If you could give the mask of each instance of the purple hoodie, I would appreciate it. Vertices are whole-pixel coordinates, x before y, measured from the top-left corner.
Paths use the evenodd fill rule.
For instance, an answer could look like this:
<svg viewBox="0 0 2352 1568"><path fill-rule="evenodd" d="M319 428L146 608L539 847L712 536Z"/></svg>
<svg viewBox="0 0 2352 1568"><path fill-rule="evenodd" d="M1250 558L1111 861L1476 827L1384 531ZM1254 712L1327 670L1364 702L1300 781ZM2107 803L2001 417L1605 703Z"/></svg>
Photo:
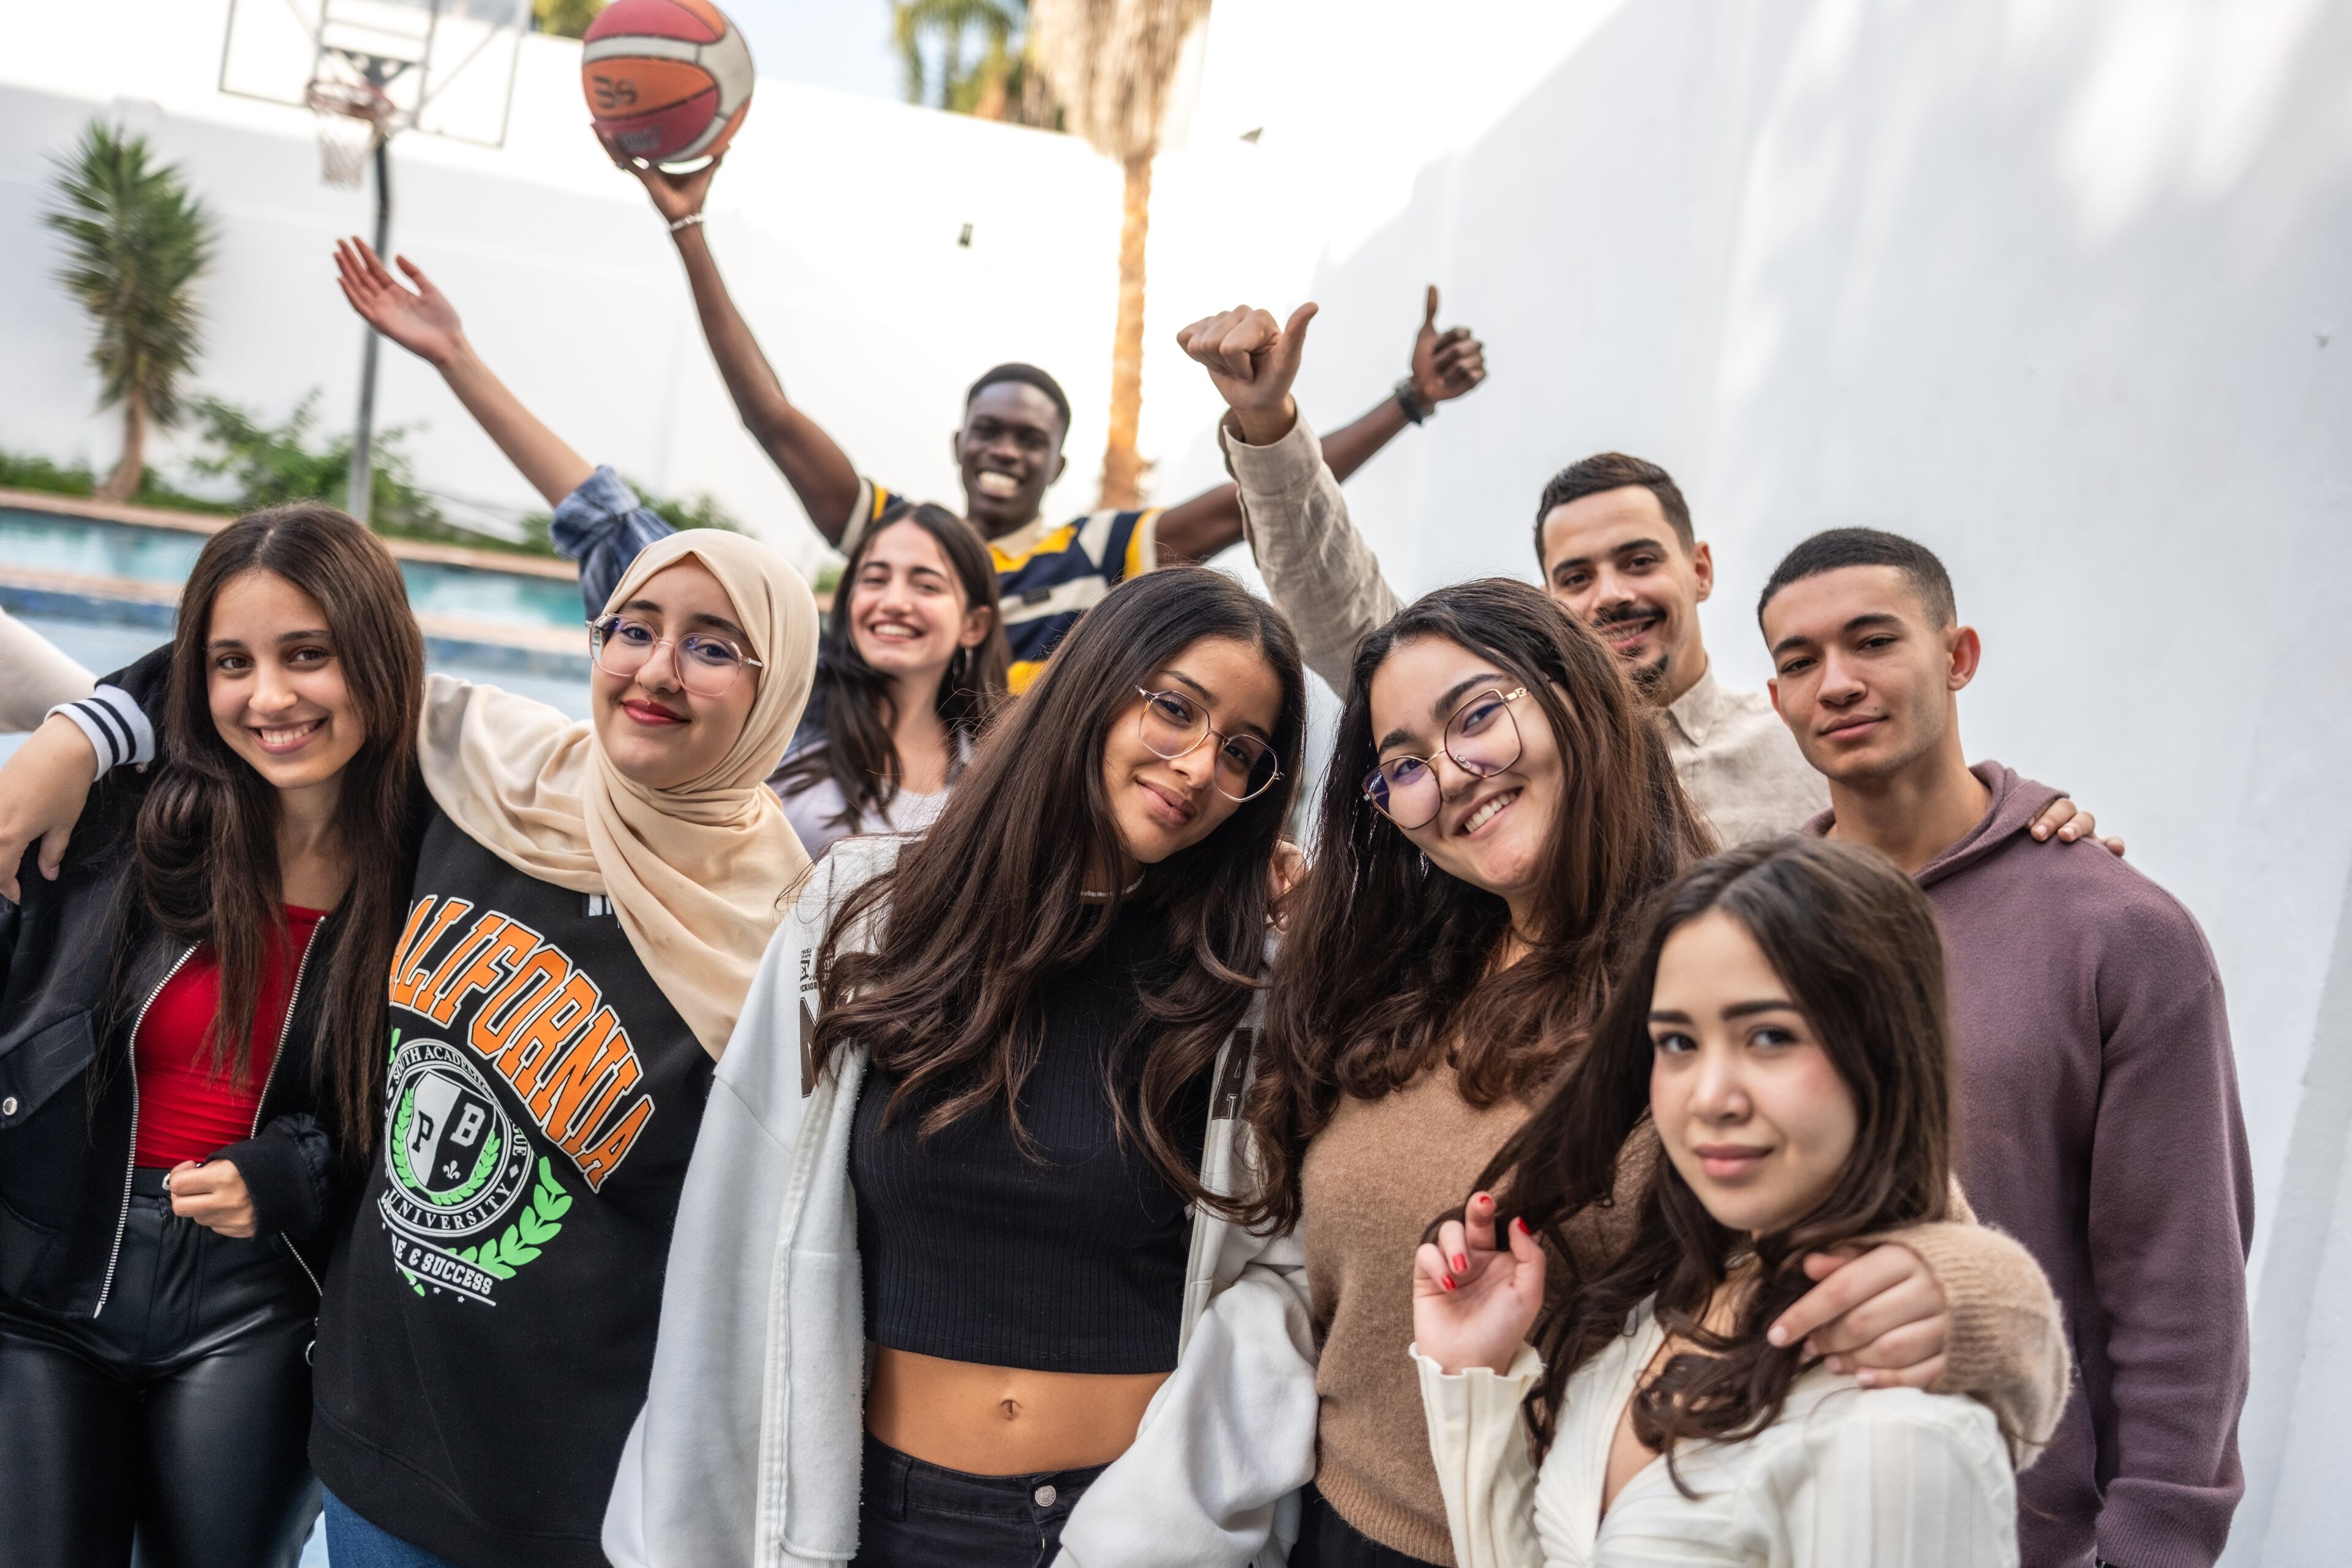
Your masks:
<svg viewBox="0 0 2352 1568"><path fill-rule="evenodd" d="M2088 1568L2095 1556L2129 1568L2210 1568L2221 1551L2243 1486L2235 1431L2248 1381L2249 1336L2244 1267L2253 1223L2251 1168L2221 983L2213 958L2192 916L2160 887L2094 843L2036 843L2027 832L2038 811L2063 794L1989 762L1971 770L1994 796L1986 817L1917 874L1942 923L1948 956L1958 1097L1958 1175L1979 1217L2016 1237L2036 1257L2063 1305L2080 1378L2049 1450L2019 1481L2021 1558L2029 1568ZM1825 812L1808 829L1825 834L1834 816Z"/></svg>

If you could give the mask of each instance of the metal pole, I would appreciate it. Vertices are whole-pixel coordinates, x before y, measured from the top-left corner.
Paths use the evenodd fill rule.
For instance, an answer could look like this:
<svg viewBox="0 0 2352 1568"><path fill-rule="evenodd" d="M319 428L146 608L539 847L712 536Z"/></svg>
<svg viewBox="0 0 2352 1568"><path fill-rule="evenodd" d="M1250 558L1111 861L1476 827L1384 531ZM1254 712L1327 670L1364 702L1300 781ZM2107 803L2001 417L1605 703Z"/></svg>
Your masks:
<svg viewBox="0 0 2352 1568"><path fill-rule="evenodd" d="M371 326L364 331L360 395L347 482L347 510L362 525L369 524L372 507L372 427L378 359L378 335ZM373 241L378 256L387 256L391 206L387 138L377 141L373 154L376 197L376 219Z"/></svg>

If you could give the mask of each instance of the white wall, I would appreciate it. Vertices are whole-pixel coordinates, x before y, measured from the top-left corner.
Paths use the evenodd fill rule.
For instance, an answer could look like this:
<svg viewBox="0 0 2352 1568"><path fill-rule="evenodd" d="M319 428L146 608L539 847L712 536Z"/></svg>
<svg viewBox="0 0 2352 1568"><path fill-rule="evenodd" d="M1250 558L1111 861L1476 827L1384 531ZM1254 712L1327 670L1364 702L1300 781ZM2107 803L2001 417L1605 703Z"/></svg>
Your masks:
<svg viewBox="0 0 2352 1568"><path fill-rule="evenodd" d="M1488 340L1493 381L1373 463L1349 490L1401 588L1496 571L1530 574L1533 498L1563 462L1612 446L1660 459L1682 479L1723 575L1706 626L1727 676L1761 681L1753 595L1780 552L1820 526L1867 521L1918 535L1944 553L1990 652L1964 708L1972 748L2073 789L2206 924L2226 976L2259 1182L2255 1387L2242 1431L2250 1480L2232 1562L2339 1562L2340 1525L2321 1511L2352 1448L2352 816L2343 811L2352 569L2352 14L2315 0L1218 0L1183 144L1156 172L1144 442L1167 500L1216 479L1213 393L1168 343L1183 321L1232 302L1323 301L1301 396L1326 427L1362 411L1399 375L1427 280ZM919 492L953 493L945 445L965 381L995 358L1033 358L1063 377L1079 409L1058 506L1088 504L1102 440L1117 223L1116 172L1072 142L768 82L719 188L713 227L752 319L790 384L865 466ZM112 457L32 212L43 150L117 94L160 101L159 139L231 217L205 384L273 408L321 384L342 418L359 338L327 279L327 237L363 223L363 199L317 188L303 117L211 95L221 0L88 0L17 16L0 84L0 444ZM495 363L577 444L674 491L705 488L783 536L798 509L729 415L660 230L580 130L566 45L531 40L508 151L404 145L400 244L444 276ZM439 489L529 500L428 374L394 358L385 380L389 418L433 422L414 449ZM106 53L75 42L93 13L108 16Z"/></svg>
<svg viewBox="0 0 2352 1568"><path fill-rule="evenodd" d="M1532 504L1547 474L1581 454L1615 447L1660 459L1682 479L1722 574L1706 629L1726 674L1761 683L1753 596L1780 552L1819 527L1868 522L1919 536L1946 556L1989 657L1962 706L1972 748L2072 789L2202 919L2225 973L2258 1179L2255 1384L2241 1433L2250 1479L2231 1560L2340 1563L2342 1529L2320 1500L2340 1495L2352 1437L2352 925L2347 917L2352 594L2352 13L2312 0L1562 0L1437 8L1403 0L1220 0L1186 150L1159 181L1150 341L1233 300L1320 300L1302 400L1328 426L1396 375L1425 280L1487 338L1494 379L1351 483L1352 501L1403 588L1496 570L1532 575ZM1171 353L1151 363L1146 431L1176 480L1212 476L1212 394Z"/></svg>

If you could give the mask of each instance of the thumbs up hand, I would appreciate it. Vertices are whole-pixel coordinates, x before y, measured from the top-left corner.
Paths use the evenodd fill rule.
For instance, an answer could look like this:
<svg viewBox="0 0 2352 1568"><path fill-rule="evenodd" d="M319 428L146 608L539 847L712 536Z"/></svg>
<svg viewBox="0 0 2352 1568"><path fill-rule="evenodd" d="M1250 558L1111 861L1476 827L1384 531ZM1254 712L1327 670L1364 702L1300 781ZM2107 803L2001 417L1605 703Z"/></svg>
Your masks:
<svg viewBox="0 0 2352 1568"><path fill-rule="evenodd" d="M1439 307L1439 290L1433 283L1427 288L1424 319L1417 331L1409 368L1413 395L1428 408L1468 393L1486 379L1482 343L1467 327L1456 326L1441 332L1435 324Z"/></svg>
<svg viewBox="0 0 2352 1568"><path fill-rule="evenodd" d="M1297 410L1289 392L1301 363L1307 329L1319 307L1310 302L1302 305L1280 326L1265 310L1243 306L1195 321L1177 333L1179 347L1207 369L1212 381L1229 405L1243 439L1252 446L1270 445L1285 437L1296 423Z"/></svg>

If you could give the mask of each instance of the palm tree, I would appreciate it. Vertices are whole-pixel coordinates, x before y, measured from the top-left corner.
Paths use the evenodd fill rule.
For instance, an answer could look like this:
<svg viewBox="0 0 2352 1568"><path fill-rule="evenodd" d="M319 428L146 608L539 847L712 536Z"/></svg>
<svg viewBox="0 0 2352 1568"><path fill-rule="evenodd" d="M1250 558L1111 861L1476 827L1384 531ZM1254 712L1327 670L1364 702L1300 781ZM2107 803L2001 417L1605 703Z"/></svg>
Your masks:
<svg viewBox="0 0 2352 1568"><path fill-rule="evenodd" d="M1028 89L1030 76L1021 37L1025 22L1026 0L892 0L894 41L900 52L906 100L986 119L1039 125L1046 122L1039 95ZM940 69L936 100L932 97L926 47L935 40L940 47ZM976 32L980 47L979 58L966 65L965 49Z"/></svg>
<svg viewBox="0 0 2352 1568"><path fill-rule="evenodd" d="M118 466L96 492L102 499L120 500L137 493L143 472L144 446L150 424L169 429L182 417L181 377L191 368L200 347L200 317L191 286L212 258L216 230L209 213L189 192L176 165L153 165L145 138L121 133L101 120L92 120L72 155L54 158L53 204L41 221L65 237L67 262L55 276L85 306L96 330L89 360L102 379L101 408L122 405L125 432Z"/></svg>
<svg viewBox="0 0 2352 1568"><path fill-rule="evenodd" d="M1131 508L1139 499L1144 465L1137 450L1150 176L1169 92L1183 43L1208 11L1209 0L1033 0L1029 20L1031 54L1068 124L1099 152L1122 163L1125 179L1108 437L1105 453L1100 505Z"/></svg>

